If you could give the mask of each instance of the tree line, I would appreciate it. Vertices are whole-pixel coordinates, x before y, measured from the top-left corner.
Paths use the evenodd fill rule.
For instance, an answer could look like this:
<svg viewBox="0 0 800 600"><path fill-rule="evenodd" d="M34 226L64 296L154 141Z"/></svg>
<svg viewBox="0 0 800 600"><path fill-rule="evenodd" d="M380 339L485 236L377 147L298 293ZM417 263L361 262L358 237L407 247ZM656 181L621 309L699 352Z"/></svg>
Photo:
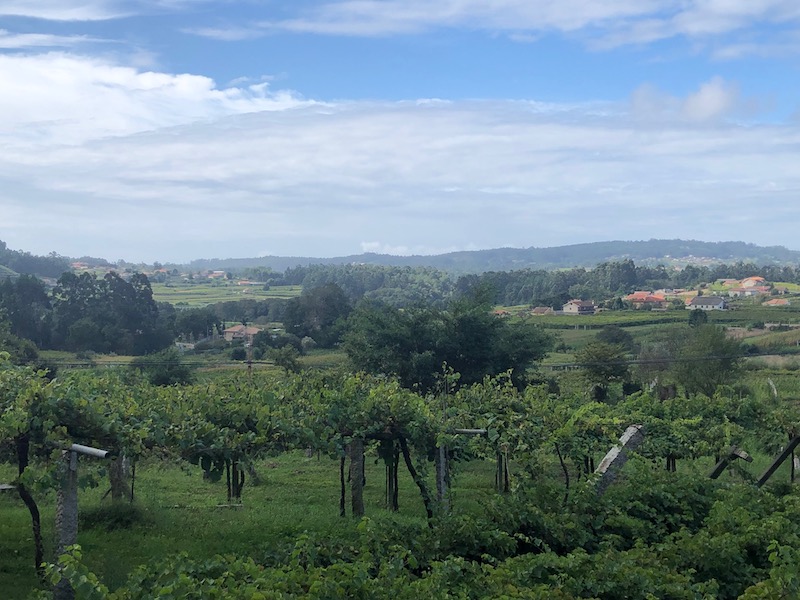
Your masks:
<svg viewBox="0 0 800 600"><path fill-rule="evenodd" d="M0 322L4 322L7 335L34 343L38 348L139 355L157 351L171 344L174 338L174 333L168 319L172 307L161 307L153 300L151 288L146 276L134 273L127 280L115 273L110 273L101 278L85 273L78 275L68 272L62 274L54 288L48 291L43 282L34 276L24 274L15 280L7 279L0 283Z"/></svg>
<svg viewBox="0 0 800 600"><path fill-rule="evenodd" d="M50 277L54 278L59 277L63 272L71 270L69 259L59 255L54 252L46 256L40 256L34 255L28 252L12 250L7 247L6 243L0 240L0 265L4 266L19 274L36 274L45 277Z"/></svg>
<svg viewBox="0 0 800 600"><path fill-rule="evenodd" d="M467 290L478 285L487 285L494 290L494 303L504 305L539 305L560 308L564 303L573 298L602 301L618 298L638 290L689 288L719 279L741 279L752 276L763 276L766 280L775 282L800 283L800 266L757 265L752 263L723 264L712 266L701 266L689 265L681 269L669 269L662 265L654 266L636 265L633 260L628 259L620 261L600 263L591 269L577 268L562 271L528 270L489 272L477 275L466 275L459 278L454 287L456 292Z"/></svg>
<svg viewBox="0 0 800 600"><path fill-rule="evenodd" d="M453 297L485 285L493 290L493 303L501 305L539 305L559 308L571 298L591 299L597 301L611 300L641 289L688 288L719 279L739 279L759 275L770 281L800 283L800 265L760 265L742 262L709 266L689 265L681 269L669 268L663 265L637 265L632 259L602 262L591 268L579 267L561 270L527 269L504 271L491 271L454 277L444 271L428 267L400 267L365 264L300 266L289 268L281 274L264 269L247 270L256 280L268 282L272 285L300 285L307 291L330 283L340 287L352 304L364 298L397 307L406 307L421 303L445 306Z"/></svg>

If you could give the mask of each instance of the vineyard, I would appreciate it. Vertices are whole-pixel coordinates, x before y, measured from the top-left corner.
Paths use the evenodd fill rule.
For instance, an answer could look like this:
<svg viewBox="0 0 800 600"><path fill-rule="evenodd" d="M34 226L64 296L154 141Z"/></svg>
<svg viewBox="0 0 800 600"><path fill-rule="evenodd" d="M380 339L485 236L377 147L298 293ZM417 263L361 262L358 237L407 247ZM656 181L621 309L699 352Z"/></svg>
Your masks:
<svg viewBox="0 0 800 600"><path fill-rule="evenodd" d="M386 378L340 372L221 374L188 386L154 387L130 370L68 373L51 381L41 372L5 364L0 371L3 477L15 489L2 492L0 510L10 517L1 542L0 578L7 597L50 596L49 586L70 584L80 598L410 598L425 594L435 598L763 598L796 597L800 498L793 489L794 461L787 460L764 487L755 480L798 433L797 379L758 372L736 387L720 386L711 398L698 393L663 399L640 391L613 402L593 402L566 373L556 393L548 383L517 389L506 375L459 387L458 375L444 369L433 392L421 396ZM110 459L80 458L77 472L81 509L78 543L59 550L52 519L65 480L64 449L75 443L110 450ZM613 484L600 494L595 468L631 423L641 425L645 438ZM734 446L748 451L754 462L732 461L720 478L712 479L709 472Z"/></svg>

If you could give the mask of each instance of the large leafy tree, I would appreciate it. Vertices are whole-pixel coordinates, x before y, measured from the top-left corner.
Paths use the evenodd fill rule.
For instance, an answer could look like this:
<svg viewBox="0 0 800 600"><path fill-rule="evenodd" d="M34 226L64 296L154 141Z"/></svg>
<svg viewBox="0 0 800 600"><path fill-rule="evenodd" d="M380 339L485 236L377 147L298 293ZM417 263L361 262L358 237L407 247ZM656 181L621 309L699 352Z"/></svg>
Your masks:
<svg viewBox="0 0 800 600"><path fill-rule="evenodd" d="M299 297L289 301L284 312L283 321L286 331L301 338L307 336L312 337L321 347L330 347L336 344L340 339L345 320L352 310L349 300L341 288L332 282L309 290Z"/></svg>
<svg viewBox="0 0 800 600"><path fill-rule="evenodd" d="M49 343L51 326L50 301L43 283L36 277L29 275L22 275L15 281L6 279L0 283L0 309L4 310L12 334L31 341L39 346L45 346Z"/></svg>
<svg viewBox="0 0 800 600"><path fill-rule="evenodd" d="M214 328L218 330L223 329L221 322L211 307L198 308L182 310L176 314L174 327L177 333L184 335L191 339L198 340L208 336L213 332Z"/></svg>
<svg viewBox="0 0 800 600"><path fill-rule="evenodd" d="M667 327L651 335L639 354L639 371L644 383L658 382L660 386L669 385L682 387L687 395L701 393L711 397L720 385L733 383L738 375L743 359L743 352L740 342L727 336L724 329L712 324L699 324L695 326L681 325Z"/></svg>
<svg viewBox="0 0 800 600"><path fill-rule="evenodd" d="M679 356L673 367L675 379L684 387L687 393L701 393L711 397L719 386L732 383L741 367L743 354L741 345L738 341L727 336L723 329L714 325L707 324L693 327L692 333L680 348Z"/></svg>
<svg viewBox="0 0 800 600"><path fill-rule="evenodd" d="M589 343L575 354L576 359L592 389L593 395L596 400L604 400L607 395L608 388L611 383L626 381L629 376L629 371L627 355L624 346L617 344L611 344L596 340Z"/></svg>
<svg viewBox="0 0 800 600"><path fill-rule="evenodd" d="M172 331L165 331L163 323L159 323L159 312L146 276L136 273L127 280L112 272L99 279L88 273L77 275L67 272L60 278L53 292L53 305L55 325L55 345L74 349L139 355L158 350L169 344L172 339Z"/></svg>
<svg viewBox="0 0 800 600"><path fill-rule="evenodd" d="M397 309L378 303L367 302L360 304L349 321L344 347L355 368L370 372L395 375L405 387L428 391L433 389L444 363L461 375L460 384L471 384L510 370L516 383L522 383L527 368L535 361L541 359L551 347L552 339L545 331L536 326L522 323L511 324L491 313L487 295L477 294L454 302L446 309L421 306L404 309Z"/></svg>

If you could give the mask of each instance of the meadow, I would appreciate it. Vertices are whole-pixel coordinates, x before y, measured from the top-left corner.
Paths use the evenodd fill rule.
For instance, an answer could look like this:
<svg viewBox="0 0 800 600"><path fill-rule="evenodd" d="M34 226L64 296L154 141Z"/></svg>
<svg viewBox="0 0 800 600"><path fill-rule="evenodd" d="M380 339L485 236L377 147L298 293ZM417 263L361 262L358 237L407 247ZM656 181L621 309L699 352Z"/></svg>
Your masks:
<svg viewBox="0 0 800 600"><path fill-rule="evenodd" d="M81 476L93 479L92 486L79 490L79 542L89 567L112 589L122 584L135 566L183 552L196 559L211 558L218 554L246 554L265 561L291 549L301 534L322 538L354 539L358 520L339 517L338 461L326 456L308 456L299 450L257 461L254 466L260 481L245 487L241 505L228 505L224 482L209 482L200 468L183 462L150 460L137 464L134 505L113 506L106 495L108 480L97 461L81 460ZM39 586L31 565L32 549L30 514L14 492L1 492L0 499L0 588L4 600L24 599ZM399 513L385 509L384 468L372 455L366 461L365 503L367 516L379 524L405 523L425 527L425 513L418 491L407 472L399 472ZM456 512L479 512L481 502L493 494L493 464L476 461L466 466L455 480L453 500ZM55 494L51 489L40 501L44 538L54 540ZM13 471L8 464L0 464L0 481L13 479ZM53 548L50 542L46 559L53 560Z"/></svg>
<svg viewBox="0 0 800 600"><path fill-rule="evenodd" d="M261 300L271 298L278 298L287 299L299 296L302 289L300 285L273 286L266 290L261 286L242 286L233 281L219 281L198 283L188 282L151 283L153 298L158 302L168 302L177 306L194 307L201 307L216 303L246 299Z"/></svg>

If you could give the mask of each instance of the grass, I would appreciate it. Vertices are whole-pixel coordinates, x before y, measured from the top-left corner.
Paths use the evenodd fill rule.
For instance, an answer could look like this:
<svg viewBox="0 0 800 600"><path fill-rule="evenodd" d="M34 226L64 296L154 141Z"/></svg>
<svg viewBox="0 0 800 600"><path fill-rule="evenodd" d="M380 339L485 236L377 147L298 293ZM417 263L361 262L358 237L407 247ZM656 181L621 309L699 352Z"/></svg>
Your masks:
<svg viewBox="0 0 800 600"><path fill-rule="evenodd" d="M343 350L339 349L319 349L310 351L305 355L300 357L300 363L305 368L328 368L341 366L346 364L348 360L347 356Z"/></svg>
<svg viewBox="0 0 800 600"><path fill-rule="evenodd" d="M233 282L215 282L213 283L172 283L168 284L158 283L152 283L153 297L157 302L168 302L172 304L191 307L201 307L219 302L234 301L247 299L260 300L274 298L292 298L300 295L302 287L298 285L284 286L272 286L268 291L259 286L240 286Z"/></svg>
<svg viewBox="0 0 800 600"><path fill-rule="evenodd" d="M258 560L274 555L277 549L290 547L302 532L312 532L320 536L334 535L345 538L355 535L355 520L339 518L338 461L324 456L307 458L303 452L292 452L257 462L256 469L262 480L259 485L245 484L242 507L226 507L225 483L204 481L200 468L186 464L154 461L137 465L136 504L143 518L132 527L108 528L110 501L102 498L107 488L105 479L98 487L79 491L81 519L78 538L87 564L112 589L122 584L136 566L167 555L183 552L200 559L228 553L247 554ZM26 598L37 586L32 563L33 550L29 513L14 492L4 492L0 499L0 588L4 599ZM400 513L391 513L384 508L384 466L368 454L366 464L365 506L367 515L377 522L392 521L424 523L424 509L418 491L405 469L399 472ZM459 468L453 492L455 510L480 512L482 499L493 489L493 467L492 463L475 462ZM48 560L53 560L55 493L38 497ZM0 482L13 478L13 468L0 464ZM97 467L81 463L82 476Z"/></svg>
<svg viewBox="0 0 800 600"><path fill-rule="evenodd" d="M136 566L181 552L200 560L219 554L243 554L262 562L284 554L305 531L320 539L333 536L344 541L356 539L355 520L338 516L338 461L325 457L308 457L302 452L291 452L259 461L256 466L262 483L245 485L242 507L227 507L224 483L203 480L199 467L166 461L142 461L137 467L135 514L124 510L111 511L110 501L103 499L107 482L102 478L98 487L80 490L79 500L81 512L78 541L84 550L85 564L113 589L121 585ZM24 599L38 586L32 567L32 545L29 514L13 491L0 494L0 589L5 600ZM365 513L378 525L394 523L424 525L424 512L419 493L405 470L400 471L400 513L391 513L384 508L384 467L372 454L366 457ZM453 505L456 512L482 514L486 500L492 496L494 464L488 460L458 464L453 489ZM53 559L55 493L38 494L48 561ZM774 457L754 452L754 463L737 462L721 478L740 481L739 467L757 479ZM678 470L709 473L714 461L707 457L696 461L678 460ZM785 485L789 477L788 460L771 479L767 486ZM11 465L1 464L0 481L9 481L14 474ZM87 461L81 463L81 476L99 468ZM131 526L113 526L124 523L131 514L136 518ZM561 478L553 457L552 477Z"/></svg>

